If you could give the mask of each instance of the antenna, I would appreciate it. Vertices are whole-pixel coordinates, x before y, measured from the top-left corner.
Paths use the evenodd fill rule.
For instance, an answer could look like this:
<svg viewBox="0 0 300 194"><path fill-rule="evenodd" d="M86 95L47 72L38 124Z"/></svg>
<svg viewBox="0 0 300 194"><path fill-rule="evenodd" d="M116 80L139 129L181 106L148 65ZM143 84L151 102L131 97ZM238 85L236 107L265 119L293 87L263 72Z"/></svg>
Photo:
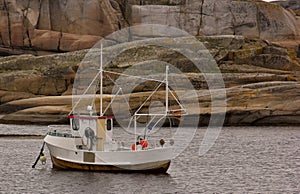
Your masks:
<svg viewBox="0 0 300 194"><path fill-rule="evenodd" d="M103 55L102 57L103 53L103 45L101 42L101 48L100 63L100 116L103 116Z"/></svg>

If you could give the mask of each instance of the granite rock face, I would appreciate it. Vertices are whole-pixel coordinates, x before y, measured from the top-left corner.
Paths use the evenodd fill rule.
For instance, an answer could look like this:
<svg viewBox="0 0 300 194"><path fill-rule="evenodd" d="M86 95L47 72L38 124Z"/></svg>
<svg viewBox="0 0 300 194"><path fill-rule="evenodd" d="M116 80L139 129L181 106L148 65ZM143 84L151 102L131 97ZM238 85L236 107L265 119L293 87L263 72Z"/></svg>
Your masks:
<svg viewBox="0 0 300 194"><path fill-rule="evenodd" d="M136 5L132 6L130 20L132 25L143 23L156 23L174 26L185 30L193 35L241 35L271 40L293 39L299 37L299 23L296 16L291 12L279 6L263 2L245 1L238 1L226 0L222 1L214 0L188 0L185 4L169 6L170 5Z"/></svg>
<svg viewBox="0 0 300 194"><path fill-rule="evenodd" d="M57 52L78 50L92 47L102 36L106 36L122 27L119 7L114 8L109 0L97 0L87 1L81 0L77 1L57 0L1 0L0 3L0 42L2 46L2 52L15 53L21 52L26 49L27 53L38 54L44 54L36 51Z"/></svg>
<svg viewBox="0 0 300 194"><path fill-rule="evenodd" d="M157 0L153 1L141 0L80 0L76 1L60 0L0 0L0 52L2 55L13 54L28 54L41 55L56 52L62 52L79 50L92 47L96 42L107 35L131 25L135 25L143 23L150 23L170 25L184 30L193 35L240 35L271 40L284 40L297 39L299 36L299 17L292 12L277 5L263 2L249 1L223 0Z"/></svg>

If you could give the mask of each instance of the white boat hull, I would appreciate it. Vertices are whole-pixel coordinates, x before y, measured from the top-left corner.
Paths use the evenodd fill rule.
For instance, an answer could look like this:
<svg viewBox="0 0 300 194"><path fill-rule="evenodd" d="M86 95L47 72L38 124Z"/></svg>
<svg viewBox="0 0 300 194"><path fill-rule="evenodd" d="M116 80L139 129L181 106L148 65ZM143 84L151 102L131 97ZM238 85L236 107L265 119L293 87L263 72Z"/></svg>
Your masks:
<svg viewBox="0 0 300 194"><path fill-rule="evenodd" d="M132 151L133 150L113 151L92 151L80 149L77 149L75 144L76 138L62 137L47 135L44 140L50 152L51 157L53 165L53 167L57 168L66 169L85 170L92 171L131 171L164 172L168 170L171 160L173 152L173 148L163 148L161 147L152 149Z"/></svg>
<svg viewBox="0 0 300 194"><path fill-rule="evenodd" d="M166 161L162 161L150 163L139 164L129 165L131 164L125 165L116 165L102 164L78 163L56 158L54 156L50 156L53 163L53 167L55 168L62 169L79 170L94 171L120 171L127 172L129 171L142 172L165 173L168 169L171 161L170 160Z"/></svg>

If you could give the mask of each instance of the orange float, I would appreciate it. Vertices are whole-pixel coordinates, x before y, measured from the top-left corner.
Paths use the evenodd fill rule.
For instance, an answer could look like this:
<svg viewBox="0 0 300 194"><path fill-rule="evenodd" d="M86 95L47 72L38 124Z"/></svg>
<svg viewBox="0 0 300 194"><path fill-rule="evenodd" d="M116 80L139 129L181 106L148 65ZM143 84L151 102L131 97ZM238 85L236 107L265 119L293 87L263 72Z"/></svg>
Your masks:
<svg viewBox="0 0 300 194"><path fill-rule="evenodd" d="M140 142L140 146L141 145L143 149L148 147L148 142L145 140L141 140Z"/></svg>
<svg viewBox="0 0 300 194"><path fill-rule="evenodd" d="M134 152L135 150L135 144L132 144L131 148Z"/></svg>

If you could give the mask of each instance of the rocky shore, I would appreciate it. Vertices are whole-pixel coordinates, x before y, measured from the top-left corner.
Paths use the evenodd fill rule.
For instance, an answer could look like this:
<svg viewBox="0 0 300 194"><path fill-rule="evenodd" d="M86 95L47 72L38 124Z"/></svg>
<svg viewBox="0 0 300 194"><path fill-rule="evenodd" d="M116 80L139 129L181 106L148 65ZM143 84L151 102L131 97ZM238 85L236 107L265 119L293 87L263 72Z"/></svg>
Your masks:
<svg viewBox="0 0 300 194"><path fill-rule="evenodd" d="M210 0L192 1L172 0L143 1L131 0L111 0L93 1L93 5L89 5L82 1L43 0L39 1L16 1L0 0L0 7L0 35L0 54L9 56L0 57L0 116L0 123L29 124L60 124L68 122L67 117L72 105L72 89L77 69L89 48L103 37L119 29L143 23L154 23L170 25L186 30L204 44L215 59L222 73L226 89L227 102L225 125L300 125L300 75L300 53L299 49L300 41L300 18L296 10L286 9L280 6L258 1ZM201 113L193 112L200 115L200 125L208 124L211 114L211 100L205 80L201 73L197 72L189 60L177 52L150 46L146 46L142 48L129 49L115 59L108 68L113 68L117 71L122 71L127 68L142 61L155 59L167 62L179 68L190 81L199 93L198 98L201 108ZM134 92L135 97L131 103L136 103L145 96L148 86L142 86ZM111 90L111 83L107 82L104 91L108 94ZM103 52L109 53L109 48ZM107 96L106 103L111 97Z"/></svg>

